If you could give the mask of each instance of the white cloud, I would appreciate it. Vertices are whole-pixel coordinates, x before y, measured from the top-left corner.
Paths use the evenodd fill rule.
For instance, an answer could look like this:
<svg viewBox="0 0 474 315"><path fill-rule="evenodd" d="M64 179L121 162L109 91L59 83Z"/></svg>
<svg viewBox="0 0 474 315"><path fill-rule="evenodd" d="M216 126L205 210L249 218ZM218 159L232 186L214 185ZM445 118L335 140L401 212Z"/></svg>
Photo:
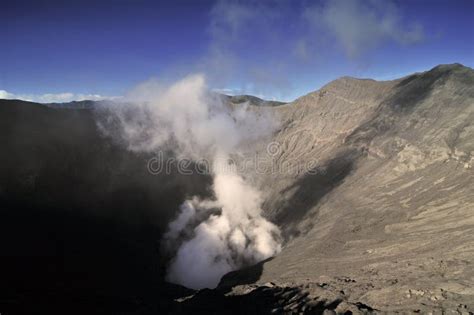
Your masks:
<svg viewBox="0 0 474 315"><path fill-rule="evenodd" d="M255 9L255 4L245 3L234 1L218 1L215 6L211 10L210 32L214 41L220 42L215 44L231 43L239 39L245 29L254 21L258 18L258 13Z"/></svg>
<svg viewBox="0 0 474 315"><path fill-rule="evenodd" d="M227 0L216 1L210 12L210 19L208 29L210 39L208 54L203 58L200 72L205 72L211 84L217 88L223 88L230 83L236 85L235 78L239 78L240 90L245 91L239 94L271 94L276 90L282 96L290 91L290 83L286 75L289 71L287 62L269 54L265 60L245 56L247 52L243 50L245 46L255 48L261 51L280 51L285 48L281 46L282 40L282 30L281 23L284 19L284 13L288 3L279 1Z"/></svg>
<svg viewBox="0 0 474 315"><path fill-rule="evenodd" d="M221 0L216 2L210 13L210 20L208 29L210 42L208 52L201 61L199 72L205 72L211 85L221 89L230 85L237 86L241 90L240 94L258 94L271 95L279 99L287 99L293 95L292 76L302 69L316 69L328 59L339 58L337 51L342 51L349 61L363 64L370 63L371 54L387 44L408 45L422 41L425 35L423 28L416 20L408 19L396 0L331 0L311 1L297 0L291 1ZM255 50L258 55L254 58L247 48Z"/></svg>
<svg viewBox="0 0 474 315"><path fill-rule="evenodd" d="M304 15L305 19L310 25L313 30L314 34L327 33L334 37L338 43L344 50L347 56L351 58L356 58L378 47L384 42L390 41L400 44L412 44L420 41L424 38L424 34L422 26L414 22L402 21L400 11L394 2L386 1L381 1L373 0L369 1L355 0L329 0L321 5L316 5L306 8Z"/></svg>
<svg viewBox="0 0 474 315"><path fill-rule="evenodd" d="M18 94L10 93L4 90L0 90L0 99L17 99L34 102L43 103L59 103L75 101L87 100L91 100L95 101L107 99L115 99L118 97L109 97L96 94L77 94L68 92L62 93L33 94Z"/></svg>
<svg viewBox="0 0 474 315"><path fill-rule="evenodd" d="M0 99L12 99L16 98L15 95L8 92L4 90L0 90Z"/></svg>

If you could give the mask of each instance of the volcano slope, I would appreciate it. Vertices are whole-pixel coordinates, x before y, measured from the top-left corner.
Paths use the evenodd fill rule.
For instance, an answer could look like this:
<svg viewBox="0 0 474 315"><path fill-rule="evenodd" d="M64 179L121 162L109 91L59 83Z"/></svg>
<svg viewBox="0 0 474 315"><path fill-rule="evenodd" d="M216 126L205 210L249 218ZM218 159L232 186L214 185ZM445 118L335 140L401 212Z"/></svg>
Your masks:
<svg viewBox="0 0 474 315"><path fill-rule="evenodd" d="M283 123L268 147L261 145L259 152L267 171L258 183L268 192L264 207L267 216L280 226L286 241L283 251L272 259L259 265L224 276L220 283L221 297L228 303L237 298L256 301L274 293L273 312L298 312L331 310L337 312L405 312L452 311L466 314L474 310L474 70L458 64L438 66L427 72L419 73L396 80L383 82L343 77L291 103L274 108ZM201 293L181 304L186 311L211 297L216 301L216 293ZM274 168L270 165L285 166Z"/></svg>
<svg viewBox="0 0 474 315"><path fill-rule="evenodd" d="M252 103L253 98L243 97L253 112L272 110L281 123L271 142L251 144L248 155L261 157L258 173L253 170L246 173L265 194L264 215L280 226L285 243L280 254L256 265L224 275L217 289L193 291L164 282L165 264L157 249L159 240L183 199L191 195L205 196L211 183L209 176L151 175L147 168L148 156L135 154L100 135L92 104L71 104L67 110L58 105L48 107L21 101L0 101L0 139L3 146L0 155L0 312L7 314L112 314L203 313L207 314L344 313L399 313L452 311L462 314L474 313L474 159L474 70L454 63L396 80L380 82L345 77L332 82L316 91L287 104ZM230 101L229 106L243 106L239 98Z"/></svg>

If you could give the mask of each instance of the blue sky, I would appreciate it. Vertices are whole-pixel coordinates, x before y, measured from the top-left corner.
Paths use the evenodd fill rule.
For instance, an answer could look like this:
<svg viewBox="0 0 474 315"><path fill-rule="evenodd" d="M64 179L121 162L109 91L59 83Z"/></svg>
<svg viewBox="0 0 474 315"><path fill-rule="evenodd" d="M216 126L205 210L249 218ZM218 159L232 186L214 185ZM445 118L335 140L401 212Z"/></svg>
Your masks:
<svg viewBox="0 0 474 315"><path fill-rule="evenodd" d="M0 34L2 41L0 52L0 97L16 97L46 102L123 95L134 86L151 78L167 81L172 81L191 73L201 72L206 74L210 87L233 93L247 93L275 99L290 100L321 87L325 83L344 75L382 79L392 79L417 71L426 70L438 64L458 62L474 67L474 1L427 1L327 0L315 1L299 0L265 1L147 1L143 0L77 1L17 0L2 3L0 13Z"/></svg>

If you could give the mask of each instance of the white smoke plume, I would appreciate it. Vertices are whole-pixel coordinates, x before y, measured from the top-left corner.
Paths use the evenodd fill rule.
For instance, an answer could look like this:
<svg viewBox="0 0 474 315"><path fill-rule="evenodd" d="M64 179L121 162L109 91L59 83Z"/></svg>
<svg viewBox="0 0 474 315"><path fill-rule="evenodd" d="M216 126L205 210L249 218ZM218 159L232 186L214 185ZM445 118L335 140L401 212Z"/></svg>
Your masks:
<svg viewBox="0 0 474 315"><path fill-rule="evenodd" d="M191 288L214 288L224 274L240 267L245 264L258 262L274 255L280 251L279 234L278 228L261 216L261 207L262 199L259 191L247 184L242 177L232 173L221 174L216 171L213 187L216 197L215 203L211 203L207 200L203 201L194 200L185 202L177 219L170 224L170 228L165 237L166 242L174 241L183 231L196 212L209 210L216 207L221 209L220 214L211 214L206 220L195 227L193 237L183 242L176 254L169 269L168 280L172 282L179 283Z"/></svg>
<svg viewBox="0 0 474 315"><path fill-rule="evenodd" d="M191 75L171 85L164 86L155 81L147 82L136 88L129 96L133 103L109 106L110 119L118 123L118 131L121 138L131 150L153 152L165 148L172 148L177 156L193 159L208 159L212 167L213 183L212 187L214 198L209 200L202 200L197 197L184 201L176 219L169 224L169 228L163 239L163 247L172 253L172 258L168 269L167 280L195 289L216 287L221 277L228 272L248 264L255 263L275 255L281 250L279 229L261 215L262 196L260 192L248 182L244 175L238 174L228 161L231 154L239 154L244 144L254 141L272 132L275 126L271 116L250 110L244 106L233 108L207 89L203 75ZM110 133L105 124L102 129Z"/></svg>

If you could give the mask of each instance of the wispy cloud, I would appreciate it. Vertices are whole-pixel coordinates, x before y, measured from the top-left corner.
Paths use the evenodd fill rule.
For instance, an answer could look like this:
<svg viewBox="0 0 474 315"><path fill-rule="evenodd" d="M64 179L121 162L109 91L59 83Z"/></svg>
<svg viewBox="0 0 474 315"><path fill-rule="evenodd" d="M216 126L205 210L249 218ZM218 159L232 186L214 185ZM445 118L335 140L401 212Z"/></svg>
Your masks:
<svg viewBox="0 0 474 315"><path fill-rule="evenodd" d="M404 45L416 43L422 41L425 36L422 26L414 21L403 21L399 8L395 2L371 0L372 1L352 0L329 0L319 5L310 6L305 9L304 16L314 34L319 34L324 33L334 38L349 58L358 58L375 49L384 43L389 41Z"/></svg>
<svg viewBox="0 0 474 315"><path fill-rule="evenodd" d="M95 101L109 99L115 99L118 97L112 97L104 96L96 94L79 94L67 92L63 93L32 94L17 94L8 92L4 90L0 90L0 99L17 99L34 102L43 103L59 103L75 101L88 100L93 100Z"/></svg>
<svg viewBox="0 0 474 315"><path fill-rule="evenodd" d="M278 98L287 98L293 89L291 77L298 71L323 64L338 51L344 54L349 62L357 64L370 64L370 55L387 44L410 45L422 41L425 37L424 29L417 21L407 20L397 2L390 0L383 1L375 0L324 0L316 2L271 0L265 1L241 0L222 0L217 2L210 12L209 33L210 37L209 52L203 59L201 72L208 74L212 86L222 89L230 84L236 85L236 78L243 83L239 88L244 94L272 94ZM247 53L247 49L251 50L257 54Z"/></svg>
<svg viewBox="0 0 474 315"><path fill-rule="evenodd" d="M264 61L259 57L252 58L248 57L243 47L258 51L276 52L285 49L281 44L281 23L287 2L277 1L250 1L222 0L217 2L211 10L208 30L210 38L209 51L203 62L203 71L208 75L211 84L217 88L223 88L230 83L235 84L235 78L239 78L243 85L239 89L245 94L266 94L277 89L282 95L290 90L290 83L284 74L287 73L286 64L273 54L268 54Z"/></svg>

